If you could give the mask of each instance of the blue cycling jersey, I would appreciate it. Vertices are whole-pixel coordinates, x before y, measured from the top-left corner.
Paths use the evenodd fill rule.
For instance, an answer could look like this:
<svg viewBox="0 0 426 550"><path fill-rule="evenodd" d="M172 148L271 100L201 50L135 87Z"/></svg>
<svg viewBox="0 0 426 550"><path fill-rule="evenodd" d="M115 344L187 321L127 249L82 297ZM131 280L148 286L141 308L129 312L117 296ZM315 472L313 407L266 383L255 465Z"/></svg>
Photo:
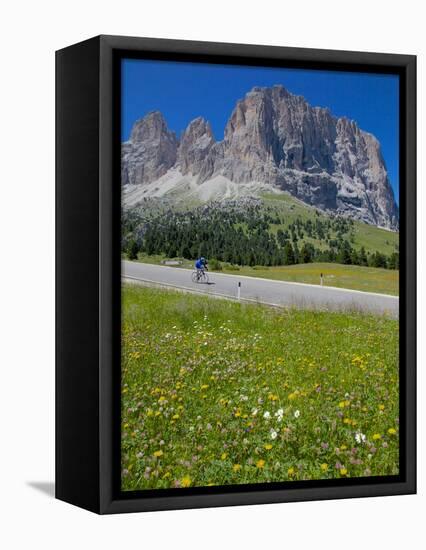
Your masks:
<svg viewBox="0 0 426 550"><path fill-rule="evenodd" d="M195 264L195 268L198 269L203 269L204 267L204 265L202 261L200 260L202 259L197 259L199 260L196 260Z"/></svg>

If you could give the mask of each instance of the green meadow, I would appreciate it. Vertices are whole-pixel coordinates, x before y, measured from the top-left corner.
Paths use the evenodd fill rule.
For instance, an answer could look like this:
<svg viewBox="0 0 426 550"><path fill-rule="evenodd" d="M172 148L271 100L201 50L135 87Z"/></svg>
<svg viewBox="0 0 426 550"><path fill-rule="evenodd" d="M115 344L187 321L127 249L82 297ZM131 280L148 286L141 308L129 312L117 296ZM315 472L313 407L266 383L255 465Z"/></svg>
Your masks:
<svg viewBox="0 0 426 550"><path fill-rule="evenodd" d="M328 220L328 215L306 204L287 193L275 194L263 194L263 199L265 206L270 206L277 212L286 219L286 225L275 225L271 227L275 233L280 229L285 229L289 223L295 222L298 218L304 221L310 220L314 222L317 218L323 221ZM355 221L351 238L353 246L358 249L362 247L371 252L377 251L388 255L395 251L399 245L399 233L394 232L361 222ZM324 248L324 242L317 239L311 238L305 236L304 242L308 242L320 248Z"/></svg>
<svg viewBox="0 0 426 550"><path fill-rule="evenodd" d="M309 264L299 264L291 266L283 266L269 267L257 266L251 267L247 266L241 267L238 270L223 268L222 273L238 274L269 279L320 285L322 273L323 277L323 286L329 286L384 294L399 295L399 271L380 268L367 267L329 263L311 263Z"/></svg>
<svg viewBox="0 0 426 550"><path fill-rule="evenodd" d="M131 490L389 475L398 474L399 429L398 424L398 321L378 316L277 309L134 285L124 285L122 293L122 490Z"/></svg>

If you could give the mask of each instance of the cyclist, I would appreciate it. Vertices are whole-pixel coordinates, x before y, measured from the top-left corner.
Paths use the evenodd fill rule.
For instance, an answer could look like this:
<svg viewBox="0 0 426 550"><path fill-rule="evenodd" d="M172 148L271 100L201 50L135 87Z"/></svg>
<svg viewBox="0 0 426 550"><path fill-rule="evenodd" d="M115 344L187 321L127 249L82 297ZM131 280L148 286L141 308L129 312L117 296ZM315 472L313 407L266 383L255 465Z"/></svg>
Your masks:
<svg viewBox="0 0 426 550"><path fill-rule="evenodd" d="M197 269L198 278L205 272L203 271L208 271L208 264L207 260L203 257L200 257L200 258L196 260L195 265L196 271Z"/></svg>

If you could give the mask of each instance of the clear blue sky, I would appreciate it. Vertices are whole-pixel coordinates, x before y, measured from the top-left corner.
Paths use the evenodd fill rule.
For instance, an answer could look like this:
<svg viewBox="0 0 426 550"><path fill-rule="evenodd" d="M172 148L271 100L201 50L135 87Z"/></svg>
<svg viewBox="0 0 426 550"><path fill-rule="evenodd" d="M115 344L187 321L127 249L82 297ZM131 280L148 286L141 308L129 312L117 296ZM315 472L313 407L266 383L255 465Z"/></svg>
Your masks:
<svg viewBox="0 0 426 550"><path fill-rule="evenodd" d="M195 63L124 59L122 63L122 140L128 139L133 123L150 111L157 110L162 112L169 127L179 136L191 120L200 115L209 120L217 141L222 139L226 123L238 99L242 98L253 86L270 86L280 83L292 93L304 96L312 106L328 107L335 116L345 116L356 121L361 128L372 133L379 139L392 186L397 202L399 197L399 108L398 76L360 73L222 65Z"/></svg>

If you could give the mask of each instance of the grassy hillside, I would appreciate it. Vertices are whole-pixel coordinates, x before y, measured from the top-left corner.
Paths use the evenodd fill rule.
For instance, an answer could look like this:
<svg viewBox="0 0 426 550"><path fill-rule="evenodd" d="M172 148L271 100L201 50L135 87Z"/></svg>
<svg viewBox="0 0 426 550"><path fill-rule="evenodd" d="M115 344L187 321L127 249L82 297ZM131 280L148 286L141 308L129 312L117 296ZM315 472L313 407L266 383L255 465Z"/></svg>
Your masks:
<svg viewBox="0 0 426 550"><path fill-rule="evenodd" d="M398 474L398 322L381 317L302 311L284 311L168 291L125 285L123 289L122 362L122 488L126 490L336 478Z"/></svg>
<svg viewBox="0 0 426 550"><path fill-rule="evenodd" d="M304 221L310 220L315 221L316 219L327 220L327 215L295 198L288 194L283 193L281 194L264 194L263 199L266 205L271 207L285 217L286 223L281 225L272 226L273 231L277 232L279 228L284 229L291 223L300 218ZM399 234L397 233L359 222L354 222L352 245L357 248L364 246L367 251L373 252L378 251L384 254L388 255L398 249L399 243ZM316 239L311 239L307 236L304 240L313 244L319 247L324 247L324 243Z"/></svg>
<svg viewBox="0 0 426 550"><path fill-rule="evenodd" d="M149 201L130 211L123 211L122 224L122 251L135 260L138 252L148 256L167 256L172 258L177 256L193 259L202 255L220 261L242 266L275 266L317 262L328 262L350 265L368 266L396 270L399 266L399 255L398 234L374 227L339 216L328 215L304 204L286 193L265 195L261 198L247 197L243 199L209 203L185 209L182 205L178 208L168 201Z"/></svg>

